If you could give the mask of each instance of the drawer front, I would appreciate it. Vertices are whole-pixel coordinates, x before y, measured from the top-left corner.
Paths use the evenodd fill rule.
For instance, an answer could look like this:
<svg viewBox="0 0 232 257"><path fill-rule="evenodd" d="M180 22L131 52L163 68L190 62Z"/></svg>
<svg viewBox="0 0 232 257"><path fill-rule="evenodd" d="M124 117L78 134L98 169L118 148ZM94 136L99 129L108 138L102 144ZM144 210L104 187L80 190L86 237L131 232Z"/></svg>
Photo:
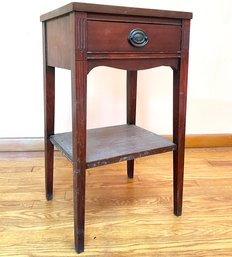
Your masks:
<svg viewBox="0 0 232 257"><path fill-rule="evenodd" d="M172 53L180 52L181 26L169 25L143 24L135 23L111 22L93 21L88 21L88 29L87 27L88 35L88 52L135 52Z"/></svg>

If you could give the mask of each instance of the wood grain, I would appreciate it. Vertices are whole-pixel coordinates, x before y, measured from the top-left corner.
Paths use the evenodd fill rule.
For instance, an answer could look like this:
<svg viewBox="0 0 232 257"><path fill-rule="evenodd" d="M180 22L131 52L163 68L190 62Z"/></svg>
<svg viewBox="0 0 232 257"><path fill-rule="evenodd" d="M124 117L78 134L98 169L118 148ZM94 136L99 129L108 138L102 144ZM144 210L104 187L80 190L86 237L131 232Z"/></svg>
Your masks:
<svg viewBox="0 0 232 257"><path fill-rule="evenodd" d="M183 216L176 218L172 213L172 173L170 172L172 165L171 152L135 160L135 166L136 172L133 180L128 180L125 174L126 162L119 163L87 170L86 215L85 251L81 256L132 256L193 257L200 256L204 257L231 256L232 250L232 207L231 203L232 193L232 148L211 148L207 149L186 149L184 203ZM44 154L39 152L35 153L0 153L0 239L0 256L18 256L22 257L36 256L40 257L63 256L77 256L73 248L72 165L56 151L55 157L54 190L54 201L46 202L44 195Z"/></svg>
<svg viewBox="0 0 232 257"><path fill-rule="evenodd" d="M81 3L75 2L77 3L71 3L52 11L45 14L41 15L40 20L43 21L55 18L56 17L61 16L74 11L83 12L87 12L96 14L110 14L132 16L139 16L144 17L142 16L154 17L183 19L191 19L192 17L192 13L188 12L182 12L163 10L159 10L149 9L139 8L129 7L131 8L119 6L101 5L95 4Z"/></svg>
<svg viewBox="0 0 232 257"><path fill-rule="evenodd" d="M45 23L46 25L47 33L46 31L47 40L46 38L47 46L47 64L50 66L63 68L70 69L71 67L71 56L70 49L71 45L70 24L70 19L69 15L61 17L58 19L54 19L49 21Z"/></svg>
<svg viewBox="0 0 232 257"><path fill-rule="evenodd" d="M142 52L159 53L176 53L180 51L181 26L166 25L140 24L128 23L117 23L97 21L88 21L88 52L108 52L112 53L114 52L118 53L131 52L144 53ZM130 31L137 28L142 29L147 35L149 41L147 45L143 47L137 48L131 45L128 41L128 36Z"/></svg>
<svg viewBox="0 0 232 257"><path fill-rule="evenodd" d="M117 125L119 126L114 126L87 130L87 146L86 167L90 168L108 164L142 157L147 156L152 154L161 153L174 150L176 147L174 143L163 138L151 132L137 126L133 125ZM50 137L51 142L71 161L73 161L72 140L72 132L56 134Z"/></svg>

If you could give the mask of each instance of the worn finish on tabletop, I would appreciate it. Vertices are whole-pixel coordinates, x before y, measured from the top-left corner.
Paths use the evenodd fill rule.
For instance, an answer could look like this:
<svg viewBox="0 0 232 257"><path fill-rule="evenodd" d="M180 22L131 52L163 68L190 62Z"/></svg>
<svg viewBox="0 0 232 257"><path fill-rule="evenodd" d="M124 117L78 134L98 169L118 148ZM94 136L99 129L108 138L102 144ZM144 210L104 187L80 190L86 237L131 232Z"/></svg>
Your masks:
<svg viewBox="0 0 232 257"><path fill-rule="evenodd" d="M84 252L86 168L127 160L127 174L130 179L134 177L134 159L143 156L174 150L173 166L174 170L174 212L177 216L181 215L182 205L184 161L185 123L187 87L189 32L192 13L113 6L78 3L71 3L56 10L41 16L43 23L44 63L45 127L45 159L46 189L47 199L51 199L53 190L53 142L73 163L73 190L74 212L74 236L76 252ZM163 65L172 67L174 73L173 94L173 142L164 139L155 134L142 129L136 126L136 104L137 70L157 67ZM117 126L86 131L87 79L87 75L92 69L103 65L127 70L127 125ZM55 67L70 69L72 78L72 133L58 135L54 135L54 95Z"/></svg>
<svg viewBox="0 0 232 257"><path fill-rule="evenodd" d="M147 156L152 154L165 152L173 150L177 147L172 142L164 138L146 130L135 126L123 125L118 126L108 127L104 128L92 129L87 130L87 139L86 168L90 168L113 163L123 161L130 160L141 157ZM72 133L71 132L67 133L57 134L50 137L50 139L54 144L70 161L74 162L73 148L72 137Z"/></svg>
<svg viewBox="0 0 232 257"><path fill-rule="evenodd" d="M107 14L124 15L128 16L153 17L165 18L178 19L191 19L192 17L192 13L186 12L169 11L165 10L158 10L150 9L127 7L118 6L104 5L93 4L83 3L71 3L64 6L41 16L40 21L44 21L64 15L74 11L85 12L92 14L90 13L98 13L103 15Z"/></svg>

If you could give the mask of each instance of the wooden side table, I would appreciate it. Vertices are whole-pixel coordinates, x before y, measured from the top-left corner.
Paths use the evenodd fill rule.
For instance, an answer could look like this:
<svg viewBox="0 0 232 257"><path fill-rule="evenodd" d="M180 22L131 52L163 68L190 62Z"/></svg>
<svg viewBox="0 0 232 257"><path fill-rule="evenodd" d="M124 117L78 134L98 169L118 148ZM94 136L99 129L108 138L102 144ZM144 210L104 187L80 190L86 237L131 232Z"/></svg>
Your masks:
<svg viewBox="0 0 232 257"><path fill-rule="evenodd" d="M43 25L44 87L45 125L45 166L46 194L47 200L51 200L53 192L53 168L54 144L73 164L74 219L75 245L77 253L84 251L85 187L86 169L121 161L127 161L127 173L129 178L133 178L134 170L134 159L140 157L173 150L174 198L174 212L177 216L181 215L182 207L184 160L185 129L188 61L190 22L193 13L112 6L78 3L70 3L70 4L41 16ZM153 133L136 126L136 101L137 71L160 66L170 66L173 70L173 143ZM87 74L95 67L103 65L127 70L127 124L118 126L86 130ZM70 69L72 80L72 133L54 134L55 67Z"/></svg>

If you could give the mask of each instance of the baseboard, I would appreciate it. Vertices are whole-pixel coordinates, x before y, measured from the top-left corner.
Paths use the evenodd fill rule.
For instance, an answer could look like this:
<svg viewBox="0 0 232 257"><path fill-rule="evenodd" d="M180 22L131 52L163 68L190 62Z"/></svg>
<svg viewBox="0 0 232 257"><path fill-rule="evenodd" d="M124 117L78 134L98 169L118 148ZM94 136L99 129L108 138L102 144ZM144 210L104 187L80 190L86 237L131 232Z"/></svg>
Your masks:
<svg viewBox="0 0 232 257"><path fill-rule="evenodd" d="M12 152L17 151L15 152L28 151L43 151L44 147L44 139L42 138L0 138L0 152Z"/></svg>
<svg viewBox="0 0 232 257"><path fill-rule="evenodd" d="M208 147L232 147L232 134L198 134L194 135L186 135L186 147L190 148L194 148L199 147L199 148ZM17 151L15 152L26 151L43 151L44 149L44 142L43 138L0 138L0 152L8 152L6 151L12 152ZM164 136L167 138L172 140L172 136Z"/></svg>
<svg viewBox="0 0 232 257"><path fill-rule="evenodd" d="M186 146L191 148L196 147L232 147L232 134L204 134L200 135L187 135L186 138Z"/></svg>
<svg viewBox="0 0 232 257"><path fill-rule="evenodd" d="M186 141L185 146L188 148L196 148L215 147L232 147L232 134L195 134L193 135L186 135ZM172 136L165 136L167 139L172 140Z"/></svg>

